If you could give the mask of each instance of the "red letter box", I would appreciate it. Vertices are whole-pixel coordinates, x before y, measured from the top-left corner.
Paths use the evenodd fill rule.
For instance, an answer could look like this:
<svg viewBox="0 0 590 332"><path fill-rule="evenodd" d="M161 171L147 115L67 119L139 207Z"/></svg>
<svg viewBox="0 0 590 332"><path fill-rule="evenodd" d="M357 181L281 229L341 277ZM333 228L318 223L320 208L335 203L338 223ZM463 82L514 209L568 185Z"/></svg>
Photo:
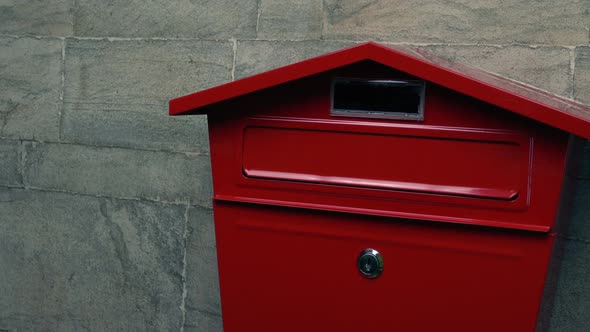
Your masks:
<svg viewBox="0 0 590 332"><path fill-rule="evenodd" d="M578 103L471 68L454 65L416 51L387 48L371 42L171 100L169 114L208 114L214 189L214 208L223 318L226 331L533 331L538 325L539 312L551 304L554 264L558 263L558 235L566 227L570 187L582 136L590 139L590 110Z"/></svg>

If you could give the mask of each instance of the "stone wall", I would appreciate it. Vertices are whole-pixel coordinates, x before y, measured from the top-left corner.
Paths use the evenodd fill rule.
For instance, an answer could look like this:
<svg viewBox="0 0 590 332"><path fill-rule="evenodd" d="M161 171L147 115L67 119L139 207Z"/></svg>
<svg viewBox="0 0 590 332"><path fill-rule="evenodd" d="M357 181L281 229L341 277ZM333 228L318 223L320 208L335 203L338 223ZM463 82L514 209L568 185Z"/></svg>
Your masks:
<svg viewBox="0 0 590 332"><path fill-rule="evenodd" d="M0 331L42 330L46 331L167 330L222 331L211 204L211 181L205 117L167 117L168 99L368 40L425 48L453 60L474 65L590 105L590 0L529 0L523 1L443 0L292 0L181 0L159 1L125 0L0 0ZM547 315L552 331L590 331L590 215L590 145L586 146L586 163L578 181L572 224L565 241L565 253L553 312Z"/></svg>

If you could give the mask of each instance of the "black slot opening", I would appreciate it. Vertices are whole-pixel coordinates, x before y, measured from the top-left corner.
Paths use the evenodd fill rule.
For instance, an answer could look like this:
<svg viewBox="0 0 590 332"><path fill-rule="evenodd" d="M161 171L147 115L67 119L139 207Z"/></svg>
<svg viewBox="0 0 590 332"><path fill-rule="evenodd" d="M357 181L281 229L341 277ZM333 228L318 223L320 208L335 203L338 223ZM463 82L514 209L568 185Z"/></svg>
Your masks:
<svg viewBox="0 0 590 332"><path fill-rule="evenodd" d="M372 80L351 80L339 79L334 81L333 86L333 115L389 117L412 120L422 119L423 110L424 88L424 82L418 81L394 81Z"/></svg>

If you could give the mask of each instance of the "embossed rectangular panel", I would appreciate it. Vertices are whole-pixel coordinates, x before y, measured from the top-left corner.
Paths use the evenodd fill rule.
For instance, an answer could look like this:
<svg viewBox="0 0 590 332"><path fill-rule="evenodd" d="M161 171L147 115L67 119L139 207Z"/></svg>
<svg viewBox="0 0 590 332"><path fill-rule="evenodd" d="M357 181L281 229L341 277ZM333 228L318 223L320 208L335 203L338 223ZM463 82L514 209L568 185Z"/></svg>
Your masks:
<svg viewBox="0 0 590 332"><path fill-rule="evenodd" d="M529 171L529 143L526 137L512 134L490 133L480 134L455 132L424 131L420 134L380 134L260 127L250 127L245 129L243 160L243 171L246 176L254 178L368 188L508 201L512 201L527 194Z"/></svg>

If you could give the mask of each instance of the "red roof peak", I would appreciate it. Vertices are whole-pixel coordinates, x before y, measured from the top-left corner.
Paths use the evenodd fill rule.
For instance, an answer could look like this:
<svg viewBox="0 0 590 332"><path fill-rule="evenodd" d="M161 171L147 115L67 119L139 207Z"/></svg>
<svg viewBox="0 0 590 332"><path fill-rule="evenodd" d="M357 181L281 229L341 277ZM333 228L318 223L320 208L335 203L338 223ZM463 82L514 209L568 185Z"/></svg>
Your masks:
<svg viewBox="0 0 590 332"><path fill-rule="evenodd" d="M169 111L170 115L193 114L205 113L202 108L209 105L330 70L366 60L370 60L434 83L549 125L575 134L590 139L590 108L576 102L519 82L514 81L471 67L450 62L432 55L422 50L417 50L396 46L386 46L372 42L366 42L355 46L255 75L171 100Z"/></svg>

